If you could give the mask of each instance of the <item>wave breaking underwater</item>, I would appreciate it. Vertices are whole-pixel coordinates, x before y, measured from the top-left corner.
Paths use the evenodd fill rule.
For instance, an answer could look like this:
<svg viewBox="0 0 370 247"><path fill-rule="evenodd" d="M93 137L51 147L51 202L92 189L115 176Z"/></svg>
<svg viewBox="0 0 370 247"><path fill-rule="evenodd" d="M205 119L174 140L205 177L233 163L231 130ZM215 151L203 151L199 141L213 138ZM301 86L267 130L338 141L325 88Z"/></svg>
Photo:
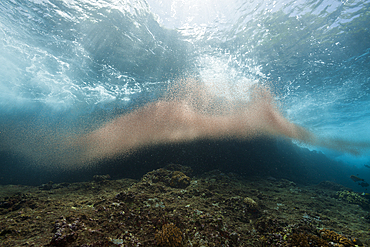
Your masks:
<svg viewBox="0 0 370 247"><path fill-rule="evenodd" d="M155 102L150 103L131 112L120 116L97 127L88 127L88 131L79 134L74 131L69 131L61 125L57 127L41 127L41 125L24 123L15 127L3 126L1 136L2 140L0 150L7 150L30 157L39 165L60 166L64 168L75 168L97 162L102 159L111 158L122 155L128 155L139 148L162 144L186 142L202 139L233 139L248 140L262 136L273 137L287 137L310 145L321 146L356 155L360 154L362 150L369 149L370 144L365 142L352 142L339 139L321 138L303 127L293 123L283 116L273 95L268 87L256 85L244 88L249 100L221 99L214 95L203 85L198 81L191 79L179 81L169 89L165 96ZM94 126L93 122L87 126Z"/></svg>

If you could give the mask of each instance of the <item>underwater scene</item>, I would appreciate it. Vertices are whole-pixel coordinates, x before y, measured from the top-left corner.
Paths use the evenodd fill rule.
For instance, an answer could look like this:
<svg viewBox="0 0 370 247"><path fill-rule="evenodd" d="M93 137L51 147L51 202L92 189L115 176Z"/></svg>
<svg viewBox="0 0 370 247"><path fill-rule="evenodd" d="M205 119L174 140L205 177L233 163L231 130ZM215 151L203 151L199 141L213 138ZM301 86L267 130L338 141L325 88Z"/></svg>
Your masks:
<svg viewBox="0 0 370 247"><path fill-rule="evenodd" d="M253 246L370 246L370 1L350 0L203 0L1 0L0 8L0 246L160 246L164 247Z"/></svg>

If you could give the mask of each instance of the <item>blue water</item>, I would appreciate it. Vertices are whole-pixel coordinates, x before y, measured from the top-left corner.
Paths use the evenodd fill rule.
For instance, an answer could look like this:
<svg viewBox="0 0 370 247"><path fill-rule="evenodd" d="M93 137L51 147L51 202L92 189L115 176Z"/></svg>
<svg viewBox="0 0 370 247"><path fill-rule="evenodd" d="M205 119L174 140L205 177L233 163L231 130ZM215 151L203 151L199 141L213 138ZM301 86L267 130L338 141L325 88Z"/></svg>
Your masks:
<svg viewBox="0 0 370 247"><path fill-rule="evenodd" d="M19 152L25 155L33 150L27 147L27 140L37 138L38 134L15 137L9 142L8 128L27 125L32 121L32 126L45 125L50 129L61 127L89 125L131 110L161 97L165 88L178 78L195 77L206 83L210 81L216 85L212 90L222 98L243 98L243 94L237 89L240 85L257 83L271 85L284 113L289 120L306 128L319 136L337 138L355 142L370 142L370 14L370 1L271 1L244 1L232 0L204 1L150 0L146 1L82 0L71 1L35 0L26 1L6 0L0 2L0 113L2 129L7 133L7 138L2 138L0 148L9 152ZM318 150L332 159L343 161L350 166L355 165L360 167L370 163L370 151L364 150L357 156L315 146L305 146L312 150Z"/></svg>

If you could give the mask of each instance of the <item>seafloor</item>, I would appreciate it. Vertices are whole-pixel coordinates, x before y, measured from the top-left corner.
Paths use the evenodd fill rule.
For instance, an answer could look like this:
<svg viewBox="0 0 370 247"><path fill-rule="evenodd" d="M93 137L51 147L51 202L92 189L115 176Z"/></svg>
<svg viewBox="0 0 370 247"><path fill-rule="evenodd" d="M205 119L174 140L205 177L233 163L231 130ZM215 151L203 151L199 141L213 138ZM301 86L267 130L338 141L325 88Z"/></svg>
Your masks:
<svg viewBox="0 0 370 247"><path fill-rule="evenodd" d="M177 165L170 165L165 168L147 173L140 181L129 179L112 180L107 176L96 176L89 182L54 184L50 182L39 187L8 185L0 187L0 246L7 246L356 246L370 246L370 225L369 200L335 183L324 181L314 186L299 186L291 181L269 177L240 177L235 174L224 174L217 170L192 178L191 169Z"/></svg>

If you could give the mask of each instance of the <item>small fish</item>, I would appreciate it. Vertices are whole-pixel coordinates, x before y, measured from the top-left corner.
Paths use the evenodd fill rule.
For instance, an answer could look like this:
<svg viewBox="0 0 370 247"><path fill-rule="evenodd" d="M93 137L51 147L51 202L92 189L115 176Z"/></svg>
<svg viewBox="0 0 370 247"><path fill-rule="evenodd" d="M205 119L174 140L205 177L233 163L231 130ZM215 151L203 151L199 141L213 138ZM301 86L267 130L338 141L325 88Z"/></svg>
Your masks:
<svg viewBox="0 0 370 247"><path fill-rule="evenodd" d="M350 177L354 182L363 181L365 180L363 179L362 179L354 175L351 175Z"/></svg>
<svg viewBox="0 0 370 247"><path fill-rule="evenodd" d="M363 187L367 187L370 185L366 182L362 182L360 183L357 184Z"/></svg>
<svg viewBox="0 0 370 247"><path fill-rule="evenodd" d="M370 166L365 164L364 166L368 168L370 168Z"/></svg>
<svg viewBox="0 0 370 247"><path fill-rule="evenodd" d="M364 192L360 195L368 199L370 199L370 194L366 192Z"/></svg>

